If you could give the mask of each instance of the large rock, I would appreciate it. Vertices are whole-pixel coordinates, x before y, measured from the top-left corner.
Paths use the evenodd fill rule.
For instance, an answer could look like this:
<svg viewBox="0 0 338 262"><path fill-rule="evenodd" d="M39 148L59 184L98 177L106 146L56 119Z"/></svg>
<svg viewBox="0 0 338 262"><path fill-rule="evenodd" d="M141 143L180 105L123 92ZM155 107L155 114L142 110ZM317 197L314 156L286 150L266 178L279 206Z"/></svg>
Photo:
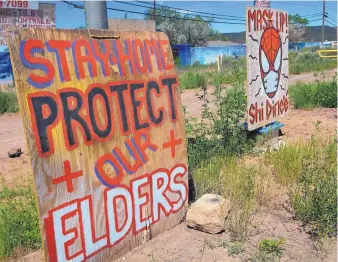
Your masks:
<svg viewBox="0 0 338 262"><path fill-rule="evenodd" d="M225 230L224 226L225 220L228 215L230 208L230 202L221 196L213 194L206 194L201 197L194 203L190 207L187 213L186 219L188 227L196 229L205 232L213 234L219 233Z"/></svg>

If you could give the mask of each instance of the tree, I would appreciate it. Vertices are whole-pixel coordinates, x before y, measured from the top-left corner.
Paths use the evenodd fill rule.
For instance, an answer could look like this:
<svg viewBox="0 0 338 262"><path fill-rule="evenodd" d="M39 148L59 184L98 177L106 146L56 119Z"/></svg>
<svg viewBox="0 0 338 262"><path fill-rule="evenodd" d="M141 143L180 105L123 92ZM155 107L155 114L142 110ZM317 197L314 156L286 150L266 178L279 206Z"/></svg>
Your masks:
<svg viewBox="0 0 338 262"><path fill-rule="evenodd" d="M289 41L292 42L299 42L305 39L306 27L307 26L309 22L308 19L304 18L297 14L293 15L289 15L288 19L289 21Z"/></svg>
<svg viewBox="0 0 338 262"><path fill-rule="evenodd" d="M208 37L209 42L211 40L227 41L228 41L228 38L223 34L218 31L219 30L212 29L212 31L210 35Z"/></svg>
<svg viewBox="0 0 338 262"><path fill-rule="evenodd" d="M194 16L187 14L183 15L175 10L168 7L161 7L156 10L156 14L155 18L156 24L156 30L164 32L167 34L171 44L183 44L187 43L193 46L201 46L205 45L209 39L209 35L211 35L213 31L210 22L204 21L201 16ZM144 18L148 20L153 20L153 9L148 9Z"/></svg>

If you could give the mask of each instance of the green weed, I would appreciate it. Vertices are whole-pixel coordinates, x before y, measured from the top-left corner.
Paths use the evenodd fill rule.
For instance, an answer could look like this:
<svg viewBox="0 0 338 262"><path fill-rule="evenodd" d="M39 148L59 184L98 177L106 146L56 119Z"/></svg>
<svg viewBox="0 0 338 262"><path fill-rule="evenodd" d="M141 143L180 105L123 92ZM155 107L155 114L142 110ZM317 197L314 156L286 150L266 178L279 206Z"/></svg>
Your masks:
<svg viewBox="0 0 338 262"><path fill-rule="evenodd" d="M237 241L233 242L230 242L228 248L228 255L231 256L236 255L244 251L244 246L243 242Z"/></svg>
<svg viewBox="0 0 338 262"><path fill-rule="evenodd" d="M222 172L222 179L220 180L223 186L223 196L230 200L230 205L231 211L228 217L227 222L228 229L232 240L242 241L247 238L250 222L250 217L256 203L256 195L258 191L255 181L256 177L259 173L254 167L247 167L239 164L238 161L233 158L228 161L226 166L223 167Z"/></svg>
<svg viewBox="0 0 338 262"><path fill-rule="evenodd" d="M278 152L272 152L267 156L269 163L274 165L274 172L278 181L287 186L289 189L290 200L295 212L295 216L306 224L310 226L313 236L323 237L336 235L337 231L337 222L336 218L337 204L336 200L337 196L336 188L337 182L336 172L337 170L337 155L336 157L337 148L336 139L331 139L327 141L319 141L314 139L305 144L299 144L295 146L287 146Z"/></svg>
<svg viewBox="0 0 338 262"><path fill-rule="evenodd" d="M246 77L246 61L244 57L242 57L236 60L234 58L224 57L223 60L220 71L217 70L217 64L199 65L195 65L178 69L179 74L180 90L189 89L194 89L201 88L203 85L208 84L214 85L216 87L220 87L220 85L232 83L237 80L238 76L241 81L245 81ZM236 65L238 69L238 72L234 72L234 65Z"/></svg>
<svg viewBox="0 0 338 262"><path fill-rule="evenodd" d="M2 258L14 255L16 251L31 249L35 250L41 248L41 241L38 216L37 211L36 202L32 186L30 186L23 188L21 187L13 189L3 186L0 192L0 203L1 201L0 210L0 258Z"/></svg>
<svg viewBox="0 0 338 262"><path fill-rule="evenodd" d="M284 238L280 238L279 240L270 239L266 239L262 240L259 244L259 249L264 252L270 254L274 254L278 257L282 257L283 255L283 250L282 246L285 242L285 240Z"/></svg>
<svg viewBox="0 0 338 262"><path fill-rule="evenodd" d="M188 89L194 89L206 86L207 83L207 79L205 73L201 73L192 71L188 71L188 72L179 77L180 88L181 90Z"/></svg>
<svg viewBox="0 0 338 262"><path fill-rule="evenodd" d="M282 246L285 242L286 241L282 238L278 239L280 240L269 239L265 239L259 242L258 247L259 247L259 251L255 253L251 259L249 260L256 262L269 262L280 261L280 259L283 255L284 250Z"/></svg>
<svg viewBox="0 0 338 262"><path fill-rule="evenodd" d="M16 93L12 92L13 91L5 92L0 91L0 114L2 114L6 112L12 113L14 112L18 112L18 103Z"/></svg>
<svg viewBox="0 0 338 262"><path fill-rule="evenodd" d="M309 84L302 83L298 83L295 85L290 87L289 92L290 90L290 97L293 102L296 109L306 109L320 107L333 108L337 108L337 82L335 77L334 79L328 82L316 82Z"/></svg>
<svg viewBox="0 0 338 262"><path fill-rule="evenodd" d="M314 52L308 52L304 51L302 52L289 52L289 72L292 74L299 74L305 72L321 71L329 69L333 69L337 67L337 59L331 59L318 57L320 56Z"/></svg>

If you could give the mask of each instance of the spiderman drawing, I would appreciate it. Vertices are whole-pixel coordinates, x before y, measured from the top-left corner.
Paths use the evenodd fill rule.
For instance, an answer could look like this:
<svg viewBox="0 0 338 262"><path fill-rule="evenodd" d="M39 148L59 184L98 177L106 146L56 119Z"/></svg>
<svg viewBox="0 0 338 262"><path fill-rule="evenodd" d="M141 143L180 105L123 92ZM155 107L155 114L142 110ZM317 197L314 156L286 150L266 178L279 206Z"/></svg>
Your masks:
<svg viewBox="0 0 338 262"><path fill-rule="evenodd" d="M273 98L275 95L278 89L280 78L282 62L282 52L281 39L279 34L277 30L272 27L268 27L270 28L266 28L262 35L260 43L259 54L259 59L261 75L263 85L265 92L269 98Z"/></svg>

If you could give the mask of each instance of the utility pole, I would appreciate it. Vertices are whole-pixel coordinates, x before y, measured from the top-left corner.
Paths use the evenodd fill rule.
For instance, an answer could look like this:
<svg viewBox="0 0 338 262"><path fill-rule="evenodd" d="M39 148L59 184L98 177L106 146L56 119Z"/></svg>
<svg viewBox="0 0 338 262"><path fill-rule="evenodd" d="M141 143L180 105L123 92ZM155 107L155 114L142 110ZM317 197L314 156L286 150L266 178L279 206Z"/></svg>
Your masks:
<svg viewBox="0 0 338 262"><path fill-rule="evenodd" d="M85 18L86 28L95 29L108 29L107 8L106 1L84 1L84 6Z"/></svg>
<svg viewBox="0 0 338 262"><path fill-rule="evenodd" d="M154 0L153 3L153 19L155 22L156 14L156 1Z"/></svg>
<svg viewBox="0 0 338 262"><path fill-rule="evenodd" d="M322 21L322 46L324 41L325 41L324 37L325 39L324 35L325 31L324 26L325 28L325 17L326 13L325 8L325 0L323 0L323 6Z"/></svg>

